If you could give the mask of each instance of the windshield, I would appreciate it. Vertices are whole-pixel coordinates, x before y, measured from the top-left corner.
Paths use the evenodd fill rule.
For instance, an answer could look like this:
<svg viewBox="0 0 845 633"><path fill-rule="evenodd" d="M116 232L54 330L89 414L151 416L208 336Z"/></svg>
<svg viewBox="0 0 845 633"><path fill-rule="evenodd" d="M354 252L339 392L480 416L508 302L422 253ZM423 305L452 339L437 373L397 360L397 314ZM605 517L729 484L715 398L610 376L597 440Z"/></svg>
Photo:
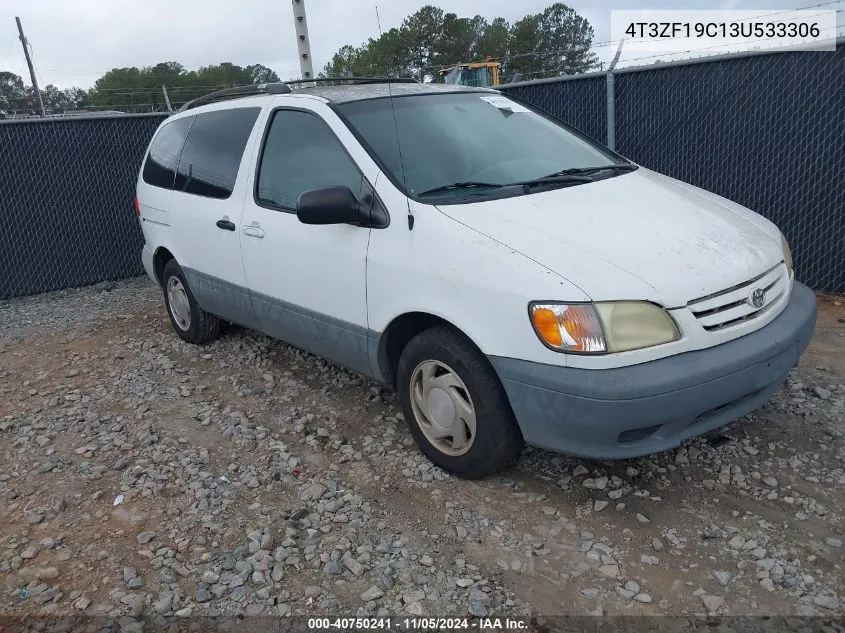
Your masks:
<svg viewBox="0 0 845 633"><path fill-rule="evenodd" d="M451 198L487 196L520 195L528 190L502 192L500 186L540 178L563 170L625 164L612 153L570 131L565 127L497 93L469 92L394 97L395 119L390 97L342 103L335 106L373 155L410 197L428 202L436 198L439 203ZM470 191L463 189L435 191L456 183L490 183L490 187L476 186Z"/></svg>

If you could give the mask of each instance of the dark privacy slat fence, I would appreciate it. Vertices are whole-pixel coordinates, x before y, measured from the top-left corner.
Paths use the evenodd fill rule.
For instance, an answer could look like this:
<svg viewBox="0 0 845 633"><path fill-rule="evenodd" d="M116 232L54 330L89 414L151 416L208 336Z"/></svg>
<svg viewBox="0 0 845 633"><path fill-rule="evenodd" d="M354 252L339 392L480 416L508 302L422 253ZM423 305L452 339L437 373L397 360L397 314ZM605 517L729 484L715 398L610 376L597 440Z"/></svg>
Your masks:
<svg viewBox="0 0 845 633"><path fill-rule="evenodd" d="M138 276L143 273L140 257L143 239L133 206L136 179L144 150L163 116L128 116L0 122L0 299Z"/></svg>
<svg viewBox="0 0 845 633"><path fill-rule="evenodd" d="M663 65L614 73L616 150L642 165L718 193L763 214L779 225L792 245L798 278L818 290L845 292L845 48L841 43L835 53L787 52L719 58L680 65ZM141 232L132 210L135 181L143 152L162 116L128 116L0 123L0 299L140 275ZM506 92L556 115L597 140L606 141L608 129L606 76L602 74L558 81L532 82L503 87Z"/></svg>

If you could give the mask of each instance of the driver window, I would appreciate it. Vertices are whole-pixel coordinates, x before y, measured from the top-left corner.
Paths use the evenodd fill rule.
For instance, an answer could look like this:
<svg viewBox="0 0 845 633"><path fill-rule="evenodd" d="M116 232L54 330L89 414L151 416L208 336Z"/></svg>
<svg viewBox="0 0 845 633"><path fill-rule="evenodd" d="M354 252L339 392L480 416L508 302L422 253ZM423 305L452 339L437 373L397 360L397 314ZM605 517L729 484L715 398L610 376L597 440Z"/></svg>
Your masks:
<svg viewBox="0 0 845 633"><path fill-rule="evenodd" d="M301 111L280 110L275 112L265 142L258 171L257 186L257 199L260 204L291 212L295 211L299 195L308 190L345 184L357 196L361 191L362 175L337 138L325 122L315 115Z"/></svg>

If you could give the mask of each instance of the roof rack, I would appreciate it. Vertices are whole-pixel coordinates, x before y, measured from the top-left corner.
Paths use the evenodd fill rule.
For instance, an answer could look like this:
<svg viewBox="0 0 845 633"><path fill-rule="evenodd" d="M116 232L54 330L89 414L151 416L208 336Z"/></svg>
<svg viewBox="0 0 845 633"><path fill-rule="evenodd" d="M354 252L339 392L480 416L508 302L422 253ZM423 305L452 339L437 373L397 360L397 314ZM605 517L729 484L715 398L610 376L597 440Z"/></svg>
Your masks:
<svg viewBox="0 0 845 633"><path fill-rule="evenodd" d="M324 77L248 85L224 89L207 94L187 102L179 108L179 112L225 99L266 94L270 95L287 94L292 92L292 85L315 83L327 83L332 82L354 84L397 83L419 83L416 79L396 77L398 78L372 76L361 76L357 77Z"/></svg>
<svg viewBox="0 0 845 633"><path fill-rule="evenodd" d="M189 101L180 107L178 111L184 111L202 105L229 98L267 94L286 94L292 92L290 87L287 83L277 82L242 86L216 91Z"/></svg>

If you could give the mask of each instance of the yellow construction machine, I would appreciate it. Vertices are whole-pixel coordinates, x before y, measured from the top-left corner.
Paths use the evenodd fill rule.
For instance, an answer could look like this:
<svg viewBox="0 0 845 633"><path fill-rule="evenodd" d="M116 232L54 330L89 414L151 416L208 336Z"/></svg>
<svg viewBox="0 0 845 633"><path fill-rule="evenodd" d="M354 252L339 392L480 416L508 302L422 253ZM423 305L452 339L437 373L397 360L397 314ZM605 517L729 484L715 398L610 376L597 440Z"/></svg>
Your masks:
<svg viewBox="0 0 845 633"><path fill-rule="evenodd" d="M501 84L500 78L501 62L488 60L480 62L461 63L450 67L444 68L439 71L439 77L440 83L479 87L495 87Z"/></svg>

